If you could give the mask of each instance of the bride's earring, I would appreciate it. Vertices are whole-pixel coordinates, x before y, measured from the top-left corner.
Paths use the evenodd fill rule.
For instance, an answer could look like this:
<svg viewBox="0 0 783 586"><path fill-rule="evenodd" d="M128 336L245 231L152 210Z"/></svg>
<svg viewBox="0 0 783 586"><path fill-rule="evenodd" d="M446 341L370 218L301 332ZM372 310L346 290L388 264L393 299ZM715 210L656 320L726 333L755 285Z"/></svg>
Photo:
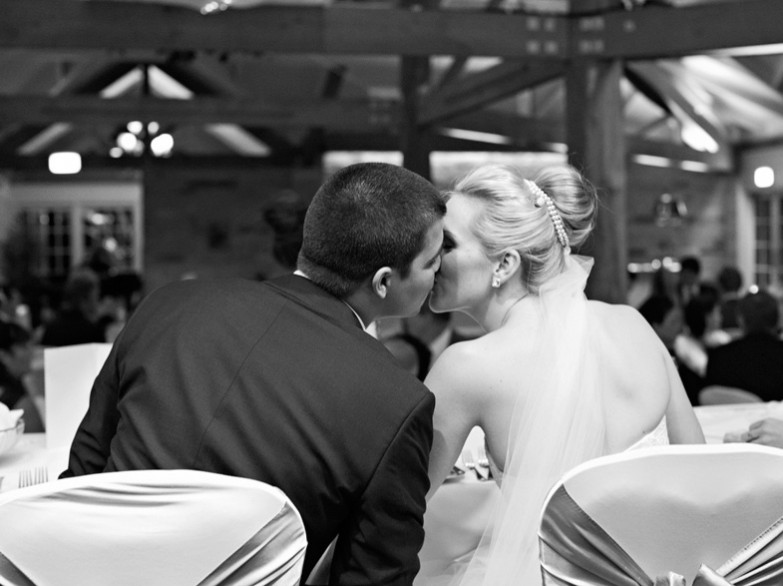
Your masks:
<svg viewBox="0 0 783 586"><path fill-rule="evenodd" d="M500 284L500 280L498 276L497 275L493 277L492 283L492 287L495 288L499 288Z"/></svg>

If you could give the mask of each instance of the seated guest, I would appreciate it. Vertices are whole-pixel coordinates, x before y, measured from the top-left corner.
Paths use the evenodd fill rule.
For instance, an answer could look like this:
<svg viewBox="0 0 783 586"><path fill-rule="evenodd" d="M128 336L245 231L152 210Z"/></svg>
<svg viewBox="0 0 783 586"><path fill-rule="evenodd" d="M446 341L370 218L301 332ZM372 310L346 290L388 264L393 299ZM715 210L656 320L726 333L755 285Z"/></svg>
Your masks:
<svg viewBox="0 0 783 586"><path fill-rule="evenodd" d="M679 274L676 287L677 302L680 306L684 307L690 300L698 295L700 288L701 262L699 258L695 256L689 255L680 259L680 264L681 268Z"/></svg>
<svg viewBox="0 0 783 586"><path fill-rule="evenodd" d="M24 410L25 431L30 432L40 432L44 431L43 421L31 395L27 382L27 376L32 370L32 348L31 333L17 323L0 320L0 401L10 409L20 409Z"/></svg>
<svg viewBox="0 0 783 586"><path fill-rule="evenodd" d="M697 406L699 393L704 386L704 379L708 358L708 349L728 342L732 339L720 328L721 320L718 289L702 282L699 293L686 304L683 311L685 329L676 337L674 347L679 373L692 404Z"/></svg>
<svg viewBox="0 0 783 586"><path fill-rule="evenodd" d="M416 376L420 380L424 380L431 364L431 352L425 343L416 337L408 333L401 332L383 339L382 342L400 364L402 366Z"/></svg>
<svg viewBox="0 0 783 586"><path fill-rule="evenodd" d="M652 327L655 332L664 344L670 355L675 356L675 351L674 347L676 338L682 332L684 324L683 319L683 313L680 307L676 305L672 298L665 294L656 293L650 296L638 309L641 314Z"/></svg>
<svg viewBox="0 0 783 586"><path fill-rule="evenodd" d="M64 477L117 470L148 469L195 469L256 479L280 488L301 512L308 539L303 578L307 577L335 537L330 584L410 585L419 569L418 552L422 544L434 397L418 379L398 365L382 343L368 334L365 328L381 317L406 317L417 313L429 294L440 263L445 205L435 186L402 167L380 163L362 163L339 170L315 194L306 214L296 273L265 280L185 280L158 288L140 303L121 332L92 388L89 409L75 436Z"/></svg>
<svg viewBox="0 0 783 586"><path fill-rule="evenodd" d="M764 401L783 400L783 343L778 336L779 310L778 301L765 290L745 295L739 302L739 320L743 334L740 338L724 345L709 350L705 381L705 385L720 385L741 388L757 395Z"/></svg>
<svg viewBox="0 0 783 586"><path fill-rule="evenodd" d="M104 329L99 322L100 280L95 272L89 269L76 269L69 277L65 285L61 307L52 321L44 325L40 341L42 346L63 346L90 343L100 343L105 342L105 336Z"/></svg>
<svg viewBox="0 0 783 586"><path fill-rule="evenodd" d="M720 287L721 297L720 301L722 318L721 328L734 336L740 334L739 315L738 307L743 281L742 273L735 266L724 266L718 274L718 283Z"/></svg>
<svg viewBox="0 0 783 586"><path fill-rule="evenodd" d="M735 438L733 434L728 434L724 440L726 442L743 442L760 444L772 447L783 448L783 420L776 418L766 418L761 420L751 423L747 431L743 432Z"/></svg>

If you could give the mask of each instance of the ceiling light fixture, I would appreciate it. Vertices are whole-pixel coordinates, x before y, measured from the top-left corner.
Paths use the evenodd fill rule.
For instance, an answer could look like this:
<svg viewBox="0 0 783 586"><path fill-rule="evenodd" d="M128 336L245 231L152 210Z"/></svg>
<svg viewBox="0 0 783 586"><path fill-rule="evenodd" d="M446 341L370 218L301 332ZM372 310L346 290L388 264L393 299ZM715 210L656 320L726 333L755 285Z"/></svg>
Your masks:
<svg viewBox="0 0 783 586"><path fill-rule="evenodd" d="M775 184L775 172L770 166L759 166L754 171L754 185L758 188L764 189L771 187Z"/></svg>
<svg viewBox="0 0 783 586"><path fill-rule="evenodd" d="M80 172L82 167L82 162L80 154L75 152L54 152L49 155L48 160L49 171L53 174L63 175L68 174L76 174Z"/></svg>

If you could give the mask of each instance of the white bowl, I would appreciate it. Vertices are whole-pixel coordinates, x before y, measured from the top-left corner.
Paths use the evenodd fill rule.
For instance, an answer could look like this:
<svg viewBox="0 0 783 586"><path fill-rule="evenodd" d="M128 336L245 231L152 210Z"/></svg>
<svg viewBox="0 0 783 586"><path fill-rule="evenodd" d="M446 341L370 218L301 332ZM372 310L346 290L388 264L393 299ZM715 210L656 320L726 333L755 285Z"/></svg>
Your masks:
<svg viewBox="0 0 783 586"><path fill-rule="evenodd" d="M4 429L0 429L0 455L10 450L16 443L23 433L25 427L23 418L20 417L14 427Z"/></svg>

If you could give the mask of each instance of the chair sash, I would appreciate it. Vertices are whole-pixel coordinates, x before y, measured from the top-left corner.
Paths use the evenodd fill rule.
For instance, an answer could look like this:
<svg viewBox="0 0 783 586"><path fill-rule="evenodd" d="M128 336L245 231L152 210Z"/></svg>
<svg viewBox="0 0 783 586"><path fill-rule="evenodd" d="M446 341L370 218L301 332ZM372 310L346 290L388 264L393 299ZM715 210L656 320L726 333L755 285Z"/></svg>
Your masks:
<svg viewBox="0 0 783 586"><path fill-rule="evenodd" d="M684 577L671 571L661 576L649 577L639 566L607 532L592 519L570 496L565 486L561 485L553 493L543 515L539 535L542 576L545 585L560 586L688 586ZM773 586L783 584L783 516L761 534L746 545L714 571L703 563L690 586Z"/></svg>
<svg viewBox="0 0 783 586"><path fill-rule="evenodd" d="M13 586L98 585L191 586L250 586L266 584L299 585L306 546L305 532L298 511L281 491L262 482L189 470L162 471L158 470L108 473L72 478L4 493L0 500L0 582Z"/></svg>

